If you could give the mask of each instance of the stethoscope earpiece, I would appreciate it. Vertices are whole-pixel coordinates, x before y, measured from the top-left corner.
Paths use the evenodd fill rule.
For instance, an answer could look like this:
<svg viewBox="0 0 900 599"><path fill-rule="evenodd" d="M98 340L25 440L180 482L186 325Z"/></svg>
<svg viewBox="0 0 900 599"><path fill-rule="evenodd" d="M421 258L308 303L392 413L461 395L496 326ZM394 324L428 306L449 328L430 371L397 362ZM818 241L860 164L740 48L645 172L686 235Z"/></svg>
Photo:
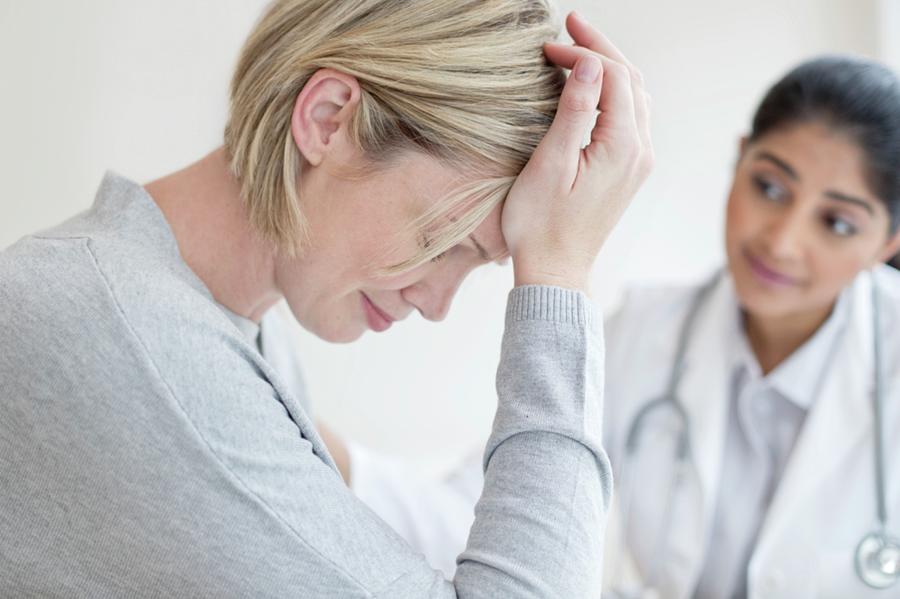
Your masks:
<svg viewBox="0 0 900 599"><path fill-rule="evenodd" d="M876 589L885 589L894 585L900 578L900 543L881 532L871 532L862 539L856 548L856 570L861 580L870 587Z"/></svg>

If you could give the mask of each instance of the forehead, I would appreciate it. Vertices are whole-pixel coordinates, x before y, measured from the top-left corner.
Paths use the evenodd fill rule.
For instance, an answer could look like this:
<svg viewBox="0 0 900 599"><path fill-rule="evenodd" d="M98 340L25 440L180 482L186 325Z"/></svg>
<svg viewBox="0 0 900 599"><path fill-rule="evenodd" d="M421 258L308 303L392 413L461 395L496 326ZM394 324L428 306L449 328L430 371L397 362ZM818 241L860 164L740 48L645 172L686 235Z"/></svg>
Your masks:
<svg viewBox="0 0 900 599"><path fill-rule="evenodd" d="M395 200L399 203L408 222L419 222L432 211L439 208L440 202L462 189L477 175L420 152L408 152L394 160L385 177L383 182L396 193ZM502 203L494 208L473 232L478 244L482 246L491 257L502 255L506 250L501 231L500 222L502 211ZM451 211L441 221L455 220L459 213Z"/></svg>
<svg viewBox="0 0 900 599"><path fill-rule="evenodd" d="M430 210L444 197L461 183L461 173L456 169L432 157L420 152L403 152L383 164L376 166L374 176L366 177L366 184L371 186L372 190L395 205L397 209L410 218L418 218Z"/></svg>

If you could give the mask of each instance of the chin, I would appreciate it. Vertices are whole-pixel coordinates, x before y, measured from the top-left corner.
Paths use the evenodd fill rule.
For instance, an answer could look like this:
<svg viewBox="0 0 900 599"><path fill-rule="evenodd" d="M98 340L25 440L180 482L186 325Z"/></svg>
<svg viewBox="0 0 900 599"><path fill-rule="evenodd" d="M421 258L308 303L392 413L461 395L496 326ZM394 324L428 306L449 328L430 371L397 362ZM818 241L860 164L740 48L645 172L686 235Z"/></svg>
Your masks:
<svg viewBox="0 0 900 599"><path fill-rule="evenodd" d="M739 305L747 313L758 318L771 318L778 319L793 315L802 314L815 309L820 305L811 299L805 290L795 289L767 289L758 285L751 281L745 282L743 286L740 281L735 281L735 289Z"/></svg>
<svg viewBox="0 0 900 599"><path fill-rule="evenodd" d="M304 330L329 343L348 343L358 340L368 328L359 321L349 321L338 318L329 318L327 314L303 313L294 310L289 301L288 306L296 320Z"/></svg>
<svg viewBox="0 0 900 599"><path fill-rule="evenodd" d="M329 337L321 337L326 341L333 343L344 344L350 343L355 341L362 337L364 331L357 331L359 332L342 333Z"/></svg>
<svg viewBox="0 0 900 599"><path fill-rule="evenodd" d="M358 340L366 330L358 327L348 326L341 327L339 326L334 328L324 327L311 327L307 329L315 335L326 342L343 344L348 343Z"/></svg>

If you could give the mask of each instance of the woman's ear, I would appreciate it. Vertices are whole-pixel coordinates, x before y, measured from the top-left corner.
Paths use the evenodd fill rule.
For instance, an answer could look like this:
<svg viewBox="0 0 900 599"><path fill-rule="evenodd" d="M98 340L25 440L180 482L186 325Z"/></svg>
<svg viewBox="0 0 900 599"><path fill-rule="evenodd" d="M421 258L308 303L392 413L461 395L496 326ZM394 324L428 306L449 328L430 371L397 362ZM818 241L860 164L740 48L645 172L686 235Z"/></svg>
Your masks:
<svg viewBox="0 0 900 599"><path fill-rule="evenodd" d="M291 130L294 143L306 161L313 166L319 165L327 154L342 146L347 134L347 128L360 100L360 86L355 77L332 69L320 69L312 75L296 98L291 118Z"/></svg>
<svg viewBox="0 0 900 599"><path fill-rule="evenodd" d="M895 256L900 252L900 230L894 232L883 247L881 252L879 253L878 262L881 263L886 262Z"/></svg>
<svg viewBox="0 0 900 599"><path fill-rule="evenodd" d="M748 138L745 134L739 138L738 143L738 154L734 164L735 172L744 156L748 146Z"/></svg>

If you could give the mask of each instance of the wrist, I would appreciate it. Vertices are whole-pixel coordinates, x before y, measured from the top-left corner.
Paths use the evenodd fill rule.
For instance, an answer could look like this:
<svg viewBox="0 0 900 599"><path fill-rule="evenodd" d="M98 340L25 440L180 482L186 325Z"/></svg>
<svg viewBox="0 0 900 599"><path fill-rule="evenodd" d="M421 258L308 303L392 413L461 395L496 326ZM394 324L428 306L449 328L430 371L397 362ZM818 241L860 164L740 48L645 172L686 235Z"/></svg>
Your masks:
<svg viewBox="0 0 900 599"><path fill-rule="evenodd" d="M531 263L522 260L516 261L514 258L514 285L518 287L529 285L553 286L580 291L588 295L589 269L584 269L572 266L564 267L555 266L541 262Z"/></svg>

